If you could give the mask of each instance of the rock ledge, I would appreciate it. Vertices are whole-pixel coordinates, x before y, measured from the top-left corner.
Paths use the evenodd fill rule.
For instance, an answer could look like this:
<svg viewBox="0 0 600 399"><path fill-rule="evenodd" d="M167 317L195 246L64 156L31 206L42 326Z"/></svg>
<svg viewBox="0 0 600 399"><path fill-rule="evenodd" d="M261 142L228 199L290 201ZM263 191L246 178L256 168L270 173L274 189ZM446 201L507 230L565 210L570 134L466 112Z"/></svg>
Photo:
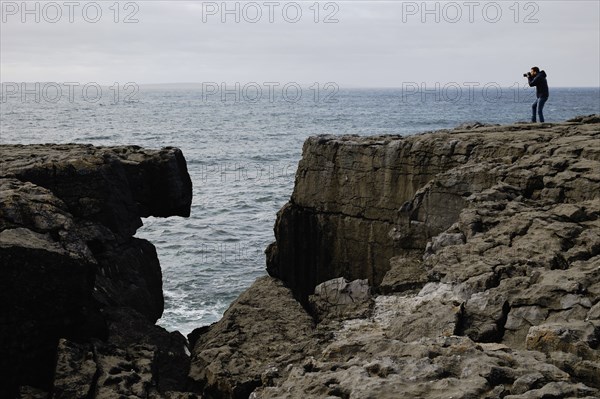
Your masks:
<svg viewBox="0 0 600 399"><path fill-rule="evenodd" d="M0 389L0 397L47 395L48 391L56 398L116 397L120 395L144 397L153 392L166 392L186 388L189 359L185 352L186 340L181 334L167 332L154 324L163 311L162 275L155 248L150 242L133 237L144 216L189 216L192 188L184 157L179 149L146 150L138 147L96 147L89 145L47 145L0 145L0 325L0 373L3 379Z"/></svg>

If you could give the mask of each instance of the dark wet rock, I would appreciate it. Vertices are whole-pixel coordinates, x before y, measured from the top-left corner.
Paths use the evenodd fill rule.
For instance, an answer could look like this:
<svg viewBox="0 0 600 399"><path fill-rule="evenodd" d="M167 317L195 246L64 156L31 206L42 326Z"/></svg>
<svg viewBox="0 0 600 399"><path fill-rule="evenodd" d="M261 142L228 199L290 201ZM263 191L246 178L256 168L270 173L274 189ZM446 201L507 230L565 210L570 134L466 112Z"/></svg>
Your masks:
<svg viewBox="0 0 600 399"><path fill-rule="evenodd" d="M0 356L0 369L3 379L0 396L15 396L19 391L39 389L59 397L94 397L115 380L100 357L107 349L128 360L139 371L128 376L120 374L119 394L136 395L162 389L175 391L186 387L189 359L185 353L185 338L168 333L153 324L163 312L162 276L155 249L151 243L132 237L144 216L189 215L191 200L191 183L181 151L177 149L147 150L136 147L98 147L70 145L0 145L0 286L0 338L2 345Z"/></svg>
<svg viewBox="0 0 600 399"><path fill-rule="evenodd" d="M143 344L150 347L154 347L153 367L157 377L155 381L157 388L161 392L182 390L188 386L188 374L190 363L188 343L184 336L178 331L170 332L148 321L131 308L120 307L107 309L104 313L109 324L109 331L108 342L119 347L125 347L138 344Z"/></svg>
<svg viewBox="0 0 600 399"><path fill-rule="evenodd" d="M97 380L98 367L96 357L92 345L77 344L65 339L60 339L57 352L58 353L53 384L53 397L57 399L60 398L86 398L93 395Z"/></svg>
<svg viewBox="0 0 600 399"><path fill-rule="evenodd" d="M167 148L160 150L148 150L134 146L112 147L95 147L91 145L66 144L62 145L48 144L38 145L2 145L0 156L3 164L2 176L15 178L46 188L67 204L70 211L76 217L99 222L119 234L132 236L141 224L140 217L155 216L189 216L191 199L191 183L184 158L180 150L175 148Z"/></svg>

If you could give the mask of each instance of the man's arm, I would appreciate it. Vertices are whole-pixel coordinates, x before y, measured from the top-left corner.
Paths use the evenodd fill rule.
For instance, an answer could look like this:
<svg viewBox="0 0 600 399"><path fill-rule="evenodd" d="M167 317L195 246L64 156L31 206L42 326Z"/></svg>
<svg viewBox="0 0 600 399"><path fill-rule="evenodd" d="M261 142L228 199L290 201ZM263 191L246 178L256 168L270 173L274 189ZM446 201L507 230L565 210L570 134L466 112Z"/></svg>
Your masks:
<svg viewBox="0 0 600 399"><path fill-rule="evenodd" d="M538 80L538 79L541 75L538 73L535 77L531 76L528 76L528 82L530 87L532 87L537 86Z"/></svg>

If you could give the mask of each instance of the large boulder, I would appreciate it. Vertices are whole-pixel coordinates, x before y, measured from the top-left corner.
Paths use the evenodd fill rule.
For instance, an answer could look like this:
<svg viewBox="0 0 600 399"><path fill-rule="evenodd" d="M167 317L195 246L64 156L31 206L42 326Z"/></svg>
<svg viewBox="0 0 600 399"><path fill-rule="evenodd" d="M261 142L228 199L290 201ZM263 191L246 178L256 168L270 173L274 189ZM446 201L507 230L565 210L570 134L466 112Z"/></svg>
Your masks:
<svg viewBox="0 0 600 399"><path fill-rule="evenodd" d="M212 399L223 398L246 399L254 389L264 384L270 384L284 372L288 364L300 362L310 353L315 344L313 340L313 320L293 297L290 290L277 280L266 276L256 280L253 285L236 299L224 314L223 319L209 327L193 333L194 343L190 376L203 391L206 398Z"/></svg>

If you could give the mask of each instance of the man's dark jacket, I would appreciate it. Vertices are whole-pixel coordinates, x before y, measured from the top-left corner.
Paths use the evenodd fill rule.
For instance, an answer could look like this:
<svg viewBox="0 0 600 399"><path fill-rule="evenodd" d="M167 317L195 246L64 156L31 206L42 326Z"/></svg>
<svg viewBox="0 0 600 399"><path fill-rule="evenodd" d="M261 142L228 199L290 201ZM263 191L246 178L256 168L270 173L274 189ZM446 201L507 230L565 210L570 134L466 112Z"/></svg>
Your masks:
<svg viewBox="0 0 600 399"><path fill-rule="evenodd" d="M547 82L546 78L547 76L544 70L538 72L535 77L531 76L528 77L529 87L536 87L536 98L545 97L549 97L549 91Z"/></svg>

